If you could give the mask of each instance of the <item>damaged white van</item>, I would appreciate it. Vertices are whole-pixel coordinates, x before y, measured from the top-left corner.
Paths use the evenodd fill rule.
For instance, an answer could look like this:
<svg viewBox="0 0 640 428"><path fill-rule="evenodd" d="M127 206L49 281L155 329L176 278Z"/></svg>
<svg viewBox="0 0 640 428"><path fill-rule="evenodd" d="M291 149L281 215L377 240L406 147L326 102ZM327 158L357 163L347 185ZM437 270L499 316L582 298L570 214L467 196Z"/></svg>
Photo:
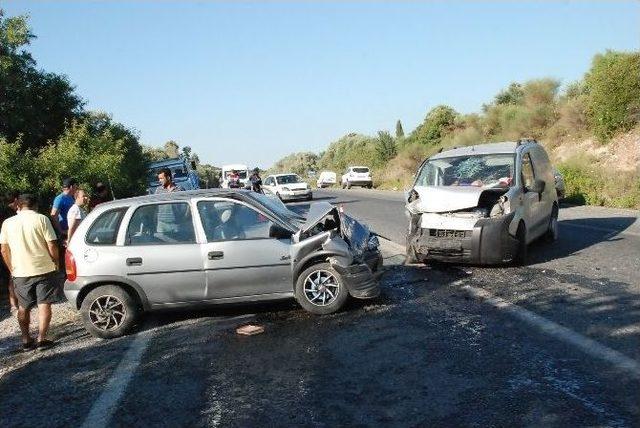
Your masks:
<svg viewBox="0 0 640 428"><path fill-rule="evenodd" d="M407 239L407 259L411 262L426 262L430 260L477 264L526 263L527 245L542 236L552 242L558 237L558 204L552 167L544 148L534 140L527 139L514 142L485 144L453 149L439 153L423 162L418 171L413 187L407 194L406 210L409 217L409 227Z"/></svg>

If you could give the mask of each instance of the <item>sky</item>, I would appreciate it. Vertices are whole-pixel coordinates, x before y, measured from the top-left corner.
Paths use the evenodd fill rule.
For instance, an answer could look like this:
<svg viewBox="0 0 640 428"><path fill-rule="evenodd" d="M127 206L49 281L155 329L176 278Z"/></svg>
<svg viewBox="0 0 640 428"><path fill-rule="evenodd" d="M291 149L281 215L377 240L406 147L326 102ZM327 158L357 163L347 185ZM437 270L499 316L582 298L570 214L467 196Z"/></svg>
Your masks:
<svg viewBox="0 0 640 428"><path fill-rule="evenodd" d="M300 151L319 151L350 131L374 136L379 129L394 132L396 120L401 119L406 134L416 127L432 107L445 103L464 113L476 112L509 82L545 77L557 78L566 84L581 78L588 69L593 55L606 50L640 50L640 2L478 2L310 2L199 2L139 1L37 2L0 0L6 15L28 14L37 38L29 48L42 69L67 75L90 110L108 111L115 120L138 130L143 145L160 146L171 138L183 146L191 146L203 162L212 164L239 163L266 168L287 154Z"/></svg>

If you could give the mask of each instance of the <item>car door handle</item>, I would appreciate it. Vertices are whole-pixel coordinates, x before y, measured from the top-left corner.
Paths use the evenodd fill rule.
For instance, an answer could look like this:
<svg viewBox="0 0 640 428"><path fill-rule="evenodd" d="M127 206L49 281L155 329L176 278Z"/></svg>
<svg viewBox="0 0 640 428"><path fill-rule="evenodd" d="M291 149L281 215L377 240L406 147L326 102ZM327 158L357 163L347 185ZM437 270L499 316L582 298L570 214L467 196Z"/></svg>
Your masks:
<svg viewBox="0 0 640 428"><path fill-rule="evenodd" d="M288 260L292 257L289 255L284 255L280 257L281 262L282 261Z"/></svg>
<svg viewBox="0 0 640 428"><path fill-rule="evenodd" d="M127 258L126 261L126 265L129 266L137 266L142 265L143 260L139 257L135 257L137 258Z"/></svg>
<svg viewBox="0 0 640 428"><path fill-rule="evenodd" d="M208 259L211 260L218 260L223 258L224 256L224 252L222 251L212 251L208 253Z"/></svg>

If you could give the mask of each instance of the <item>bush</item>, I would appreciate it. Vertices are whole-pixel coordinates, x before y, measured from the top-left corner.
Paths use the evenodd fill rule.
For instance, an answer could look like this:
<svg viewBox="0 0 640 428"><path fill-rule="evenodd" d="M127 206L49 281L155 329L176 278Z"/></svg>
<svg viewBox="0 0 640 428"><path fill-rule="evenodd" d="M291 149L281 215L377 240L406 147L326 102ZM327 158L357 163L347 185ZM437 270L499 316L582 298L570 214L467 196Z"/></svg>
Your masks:
<svg viewBox="0 0 640 428"><path fill-rule="evenodd" d="M594 57L591 68L584 78L588 93L587 109L590 127L594 133L601 141L605 142L617 132L630 130L640 119L640 52L627 53L621 52L608 51Z"/></svg>
<svg viewBox="0 0 640 428"><path fill-rule="evenodd" d="M440 105L430 110L423 123L417 127L412 134L412 142L428 145L432 145L440 143L441 139L449 132L453 130L457 114L453 108L445 105Z"/></svg>

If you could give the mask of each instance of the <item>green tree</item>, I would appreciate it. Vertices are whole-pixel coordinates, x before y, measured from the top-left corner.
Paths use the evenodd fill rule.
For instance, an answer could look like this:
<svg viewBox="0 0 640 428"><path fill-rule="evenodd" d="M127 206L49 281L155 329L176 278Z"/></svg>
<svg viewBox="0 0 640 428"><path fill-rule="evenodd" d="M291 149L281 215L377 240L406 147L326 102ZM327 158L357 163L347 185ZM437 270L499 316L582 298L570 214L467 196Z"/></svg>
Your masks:
<svg viewBox="0 0 640 428"><path fill-rule="evenodd" d="M190 160L192 155L192 150L190 146L184 146L182 149L182 154L185 159Z"/></svg>
<svg viewBox="0 0 640 428"><path fill-rule="evenodd" d="M19 141L23 149L43 147L47 141L57 138L64 130L66 123L78 117L82 110L82 102L65 76L47 72L37 69L35 60L26 49L35 37L29 27L26 15L6 18L0 9L0 134L4 135L8 141L17 141L17 136L21 136Z"/></svg>
<svg viewBox="0 0 640 428"><path fill-rule="evenodd" d="M396 156L397 152L396 142L388 131L378 131L378 137L376 147L377 156L380 163L386 163L391 159Z"/></svg>
<svg viewBox="0 0 640 428"><path fill-rule="evenodd" d="M521 104L524 98L524 92L521 84L516 82L512 82L507 88L500 91L494 98L494 105L506 105L510 104L514 105Z"/></svg>
<svg viewBox="0 0 640 428"><path fill-rule="evenodd" d="M599 54L594 57L591 67L585 77L586 89L588 93L587 106L587 113L590 126L596 136L602 141L606 141L617 132L629 130L640 121L640 52L618 52L609 50L603 54Z"/></svg>
<svg viewBox="0 0 640 428"><path fill-rule="evenodd" d="M454 128L457 112L452 108L445 105L440 105L430 110L423 123L417 127L412 134L412 139L420 144L431 145L440 143L443 137Z"/></svg>
<svg viewBox="0 0 640 428"><path fill-rule="evenodd" d="M405 138L404 137L404 132L402 124L400 120L401 119L398 119L396 125L396 129L395 134L397 139Z"/></svg>
<svg viewBox="0 0 640 428"><path fill-rule="evenodd" d="M0 137L0 195L7 191L13 190L20 191L27 191L32 190L32 183L36 181L38 176L35 170L34 160L30 151L26 152L22 151L20 141L10 143L4 137Z"/></svg>

